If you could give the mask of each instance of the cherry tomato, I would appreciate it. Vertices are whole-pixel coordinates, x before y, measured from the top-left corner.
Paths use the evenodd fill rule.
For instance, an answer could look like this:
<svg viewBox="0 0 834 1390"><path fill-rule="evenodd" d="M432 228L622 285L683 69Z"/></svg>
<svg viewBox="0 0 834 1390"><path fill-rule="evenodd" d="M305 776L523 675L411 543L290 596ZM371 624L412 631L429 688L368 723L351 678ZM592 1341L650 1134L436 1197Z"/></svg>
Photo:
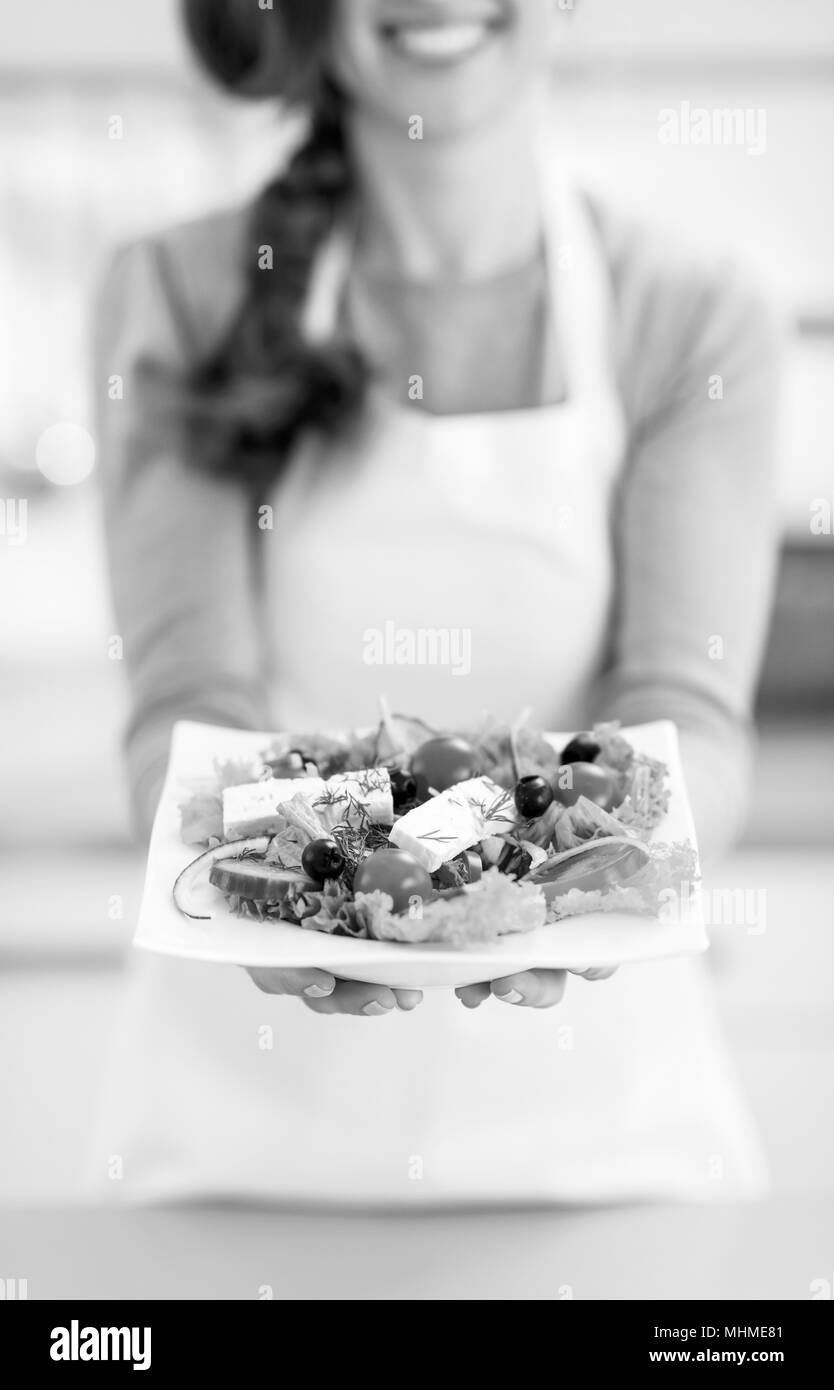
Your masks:
<svg viewBox="0 0 834 1390"><path fill-rule="evenodd" d="M554 797L553 791L547 779L540 775L530 775L521 778L516 785L514 796L515 805L520 814L528 819L533 819L543 815L553 801Z"/></svg>
<svg viewBox="0 0 834 1390"><path fill-rule="evenodd" d="M424 799L428 796L430 787L441 792L478 774L478 754L464 739L453 736L440 736L424 742L412 756L411 771L417 780L419 795Z"/></svg>
<svg viewBox="0 0 834 1390"><path fill-rule="evenodd" d="M301 855L302 867L311 878L320 883L337 878L345 867L344 855L334 841L322 838L310 841L305 847Z"/></svg>
<svg viewBox="0 0 834 1390"><path fill-rule="evenodd" d="M562 805L573 806L580 796L584 796L606 810L610 810L614 804L615 794L615 783L612 775L594 763L579 761L560 766L553 780L553 788L555 797Z"/></svg>
<svg viewBox="0 0 834 1390"><path fill-rule="evenodd" d="M574 763L579 762L594 763L601 750L600 746L591 733L583 732L574 736L563 748L560 758L562 764Z"/></svg>
<svg viewBox="0 0 834 1390"><path fill-rule="evenodd" d="M418 897L426 901L432 895L433 887L429 873L414 857L404 850L392 847L375 850L357 869L354 878L354 892L368 893L378 890L389 894L393 900L395 912L407 911L411 898Z"/></svg>

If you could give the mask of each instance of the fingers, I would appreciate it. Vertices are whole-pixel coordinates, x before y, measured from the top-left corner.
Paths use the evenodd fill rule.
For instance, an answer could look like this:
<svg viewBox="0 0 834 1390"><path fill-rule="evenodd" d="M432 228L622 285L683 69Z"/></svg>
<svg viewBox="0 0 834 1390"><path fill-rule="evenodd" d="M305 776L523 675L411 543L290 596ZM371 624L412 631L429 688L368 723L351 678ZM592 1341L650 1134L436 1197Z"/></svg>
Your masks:
<svg viewBox="0 0 834 1390"><path fill-rule="evenodd" d="M246 971L258 989L268 994L298 997L312 1010L317 1013L362 1015L367 1017L382 1016L396 1011L411 1012L422 1002L422 992L418 990L393 990L377 985L337 979L327 972L315 969L285 970L251 968Z"/></svg>
<svg viewBox="0 0 834 1390"><path fill-rule="evenodd" d="M264 993L319 999L332 994L337 984L335 977L327 972L315 969L291 970L278 970L266 968L249 968L247 972L255 985Z"/></svg>
<svg viewBox="0 0 834 1390"><path fill-rule="evenodd" d="M520 973L490 982L483 982L455 989L455 993L466 1009L475 1009L491 996L504 1003L535 1008L548 1008L560 1002L565 990L567 972L541 970Z"/></svg>
<svg viewBox="0 0 834 1390"><path fill-rule="evenodd" d="M416 1008L422 1001L423 996L421 990L412 990L394 989L394 993L396 997L398 1006L401 1011L409 1012Z"/></svg>
<svg viewBox="0 0 834 1390"><path fill-rule="evenodd" d="M303 995L303 1002L309 1009L319 1014L345 1014L369 1017L381 1017L396 1011L398 1002L394 991L384 986L346 980L337 980L335 988L327 997L313 998Z"/></svg>
<svg viewBox="0 0 834 1390"><path fill-rule="evenodd" d="M566 972L553 970L536 970L519 973L492 982L490 988L493 997L504 1003L535 1008L549 1008L560 1002L565 992L566 980Z"/></svg>
<svg viewBox="0 0 834 1390"><path fill-rule="evenodd" d="M334 991L326 997L316 998L305 995L303 1002L314 1012L324 1014L346 1014L369 1017L381 1017L397 1011L412 1012L422 1001L422 992L418 990L392 990L383 986L337 979Z"/></svg>
<svg viewBox="0 0 834 1390"><path fill-rule="evenodd" d="M482 982L468 986L456 988L454 992L466 1009L475 1009L490 997L490 982Z"/></svg>
<svg viewBox="0 0 834 1390"><path fill-rule="evenodd" d="M618 970L617 966L599 967L592 968L582 971L574 971L568 972L589 981L598 981L610 978Z"/></svg>

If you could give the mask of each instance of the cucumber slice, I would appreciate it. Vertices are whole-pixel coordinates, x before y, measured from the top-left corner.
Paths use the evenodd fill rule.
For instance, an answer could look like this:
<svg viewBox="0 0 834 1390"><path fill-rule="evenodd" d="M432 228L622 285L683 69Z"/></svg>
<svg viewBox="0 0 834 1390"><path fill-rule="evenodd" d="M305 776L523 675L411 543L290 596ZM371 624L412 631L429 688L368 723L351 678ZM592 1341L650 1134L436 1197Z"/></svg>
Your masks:
<svg viewBox="0 0 834 1390"><path fill-rule="evenodd" d="M548 901L576 889L588 892L601 890L626 883L650 862L650 852L643 843L624 837L604 837L554 856L526 874L522 880L538 885Z"/></svg>
<svg viewBox="0 0 834 1390"><path fill-rule="evenodd" d="M206 851L186 866L181 872L174 883L173 892L174 902L180 912L193 920L210 920L212 914L196 910L197 906L193 900L193 894L202 884L209 879L212 866L219 860L227 860L231 857L248 853L264 855L270 842L270 836L261 836L237 841L232 845L223 843Z"/></svg>
<svg viewBox="0 0 834 1390"><path fill-rule="evenodd" d="M225 893L254 901L269 902L280 902L285 898L290 887L295 886L310 889L321 888L303 873L254 858L227 858L219 860L212 865L209 874L210 883Z"/></svg>

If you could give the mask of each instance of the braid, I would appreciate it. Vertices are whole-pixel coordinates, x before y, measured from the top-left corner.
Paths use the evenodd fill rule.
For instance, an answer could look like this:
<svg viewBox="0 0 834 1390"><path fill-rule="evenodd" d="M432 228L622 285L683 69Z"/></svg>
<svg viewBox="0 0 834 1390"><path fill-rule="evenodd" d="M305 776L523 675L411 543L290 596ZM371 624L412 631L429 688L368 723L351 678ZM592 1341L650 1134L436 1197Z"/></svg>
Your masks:
<svg viewBox="0 0 834 1390"><path fill-rule="evenodd" d="M333 432L358 412L369 373L355 345L338 337L324 344L308 344L302 335L301 318L314 261L351 191L352 177L342 117L342 98L332 83L323 82L312 112L309 134L283 173L264 188L253 207L247 235L247 286L244 301L228 338L195 375L191 383L191 419L198 436L196 452L201 464L216 472L243 473L253 482L276 476L298 431L309 425ZM271 248L273 269L262 269L258 258L262 247Z"/></svg>

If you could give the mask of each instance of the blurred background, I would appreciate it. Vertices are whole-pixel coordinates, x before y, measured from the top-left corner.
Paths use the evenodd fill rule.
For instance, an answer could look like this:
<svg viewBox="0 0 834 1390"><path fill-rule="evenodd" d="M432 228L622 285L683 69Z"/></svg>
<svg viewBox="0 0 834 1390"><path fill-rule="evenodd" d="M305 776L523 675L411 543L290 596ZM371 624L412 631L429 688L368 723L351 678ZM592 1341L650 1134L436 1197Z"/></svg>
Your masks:
<svg viewBox="0 0 834 1390"><path fill-rule="evenodd" d="M0 65L0 560L2 748L0 815L0 1111L7 1123L0 1177L0 1204L22 1224L2 1224L6 1250L42 1250L40 1297L68 1291L49 1256L63 1220L79 1242L80 1162L141 888L143 856L130 842L118 743L126 704L120 662L109 658L110 617L99 527L89 380L90 301L108 249L153 227L245 199L274 168L287 141L286 123L269 107L232 105L209 90L186 62L175 0L41 0L37 6L7 5ZM767 891L767 930L716 925L711 962L724 1024L770 1153L774 1187L767 1206L741 1215L658 1228L653 1258L634 1256L632 1213L596 1217L609 1251L607 1275L589 1267L590 1297L807 1296L813 1279L834 1280L833 984L834 814L834 191L829 169L834 136L834 8L829 0L629 0L577 0L554 7L554 131L587 185L652 218L662 205L669 236L728 245L758 271L783 309L789 339L785 420L780 446L781 567L759 702L761 742L749 825L743 842L713 874L709 886ZM669 146L658 140L658 111L683 103L766 112L766 148ZM549 1297L534 1280L558 1276L543 1248L535 1269L519 1264L513 1296ZM658 1251L673 1238L690 1249L669 1287ZM246 1268L247 1228L245 1218L225 1235L239 1272ZM581 1262L588 1232L568 1216L561 1236ZM428 1296L444 1296L440 1263L420 1261ZM129 1276L119 1245L110 1251L110 1275L120 1288ZM69 1287L101 1289L82 1260ZM135 1229L140 1270L157 1241ZM179 1258L198 1261L186 1239L178 1240ZM820 1232L827 1232L828 1266L820 1268ZM500 1278L487 1261L477 1278ZM25 500L26 535L15 533ZM451 1239L449 1224L431 1238Z"/></svg>

